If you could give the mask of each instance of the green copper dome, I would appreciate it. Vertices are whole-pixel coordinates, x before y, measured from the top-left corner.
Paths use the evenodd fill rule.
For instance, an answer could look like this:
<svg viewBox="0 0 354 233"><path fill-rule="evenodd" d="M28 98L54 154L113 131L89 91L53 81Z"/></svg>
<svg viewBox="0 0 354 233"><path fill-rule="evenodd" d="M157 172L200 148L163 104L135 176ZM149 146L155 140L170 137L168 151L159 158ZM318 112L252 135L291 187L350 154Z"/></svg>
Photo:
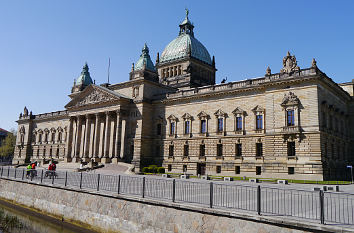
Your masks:
<svg viewBox="0 0 354 233"><path fill-rule="evenodd" d="M85 65L84 64L83 69L80 75L77 79L76 81L76 85L82 85L87 86L91 84L93 84L93 82L90 76L89 69L88 65L87 64L86 62Z"/></svg>
<svg viewBox="0 0 354 233"><path fill-rule="evenodd" d="M202 43L197 40L194 36L194 31L193 33L194 26L188 18L188 9L186 12L186 16L183 22L179 25L180 29L179 36L169 43L166 47L162 53L160 60L161 63L167 62L186 57L191 56L212 66L211 58L209 53Z"/></svg>
<svg viewBox="0 0 354 233"><path fill-rule="evenodd" d="M156 71L155 67L150 57L149 53L149 49L145 42L143 49L142 48L142 53L139 59L136 63L134 69L134 71L136 71L144 69L144 68L151 71Z"/></svg>

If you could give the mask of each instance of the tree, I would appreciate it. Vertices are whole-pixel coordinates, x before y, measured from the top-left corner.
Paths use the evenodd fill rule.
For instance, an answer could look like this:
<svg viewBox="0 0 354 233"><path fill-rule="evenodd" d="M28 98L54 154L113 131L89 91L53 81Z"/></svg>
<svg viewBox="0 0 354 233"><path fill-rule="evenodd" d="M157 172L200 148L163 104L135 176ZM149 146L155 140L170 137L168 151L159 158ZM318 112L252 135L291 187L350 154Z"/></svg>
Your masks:
<svg viewBox="0 0 354 233"><path fill-rule="evenodd" d="M0 157L8 157L13 156L16 143L16 134L14 130L13 129L11 133L10 131L4 140L1 147L0 148Z"/></svg>

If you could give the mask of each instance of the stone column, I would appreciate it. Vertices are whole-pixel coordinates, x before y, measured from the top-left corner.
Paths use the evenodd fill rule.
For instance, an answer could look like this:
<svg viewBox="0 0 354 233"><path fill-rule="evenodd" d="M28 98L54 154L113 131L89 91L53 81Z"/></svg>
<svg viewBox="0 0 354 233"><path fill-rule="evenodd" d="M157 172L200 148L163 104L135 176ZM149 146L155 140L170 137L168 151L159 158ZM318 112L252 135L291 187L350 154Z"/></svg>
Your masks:
<svg viewBox="0 0 354 233"><path fill-rule="evenodd" d="M73 117L70 117L69 124L68 133L69 133L68 137L66 141L66 152L64 160L66 162L71 162L71 154L72 146L73 130ZM59 143L59 136L60 132L58 132L57 140Z"/></svg>
<svg viewBox="0 0 354 233"><path fill-rule="evenodd" d="M79 152L80 158L81 158L85 157L84 156L85 140L86 122L86 116L80 116L82 117L80 135L81 133L80 138L80 154Z"/></svg>
<svg viewBox="0 0 354 233"><path fill-rule="evenodd" d="M102 157L104 159L100 162L107 163L111 162L110 161L109 156L109 135L110 131L109 120L109 111L105 112L106 116L105 126L104 130L105 128L104 134L105 132L104 141L104 153Z"/></svg>
<svg viewBox="0 0 354 233"><path fill-rule="evenodd" d="M100 154L99 147L100 140L99 127L99 113L96 113L95 116L95 122L94 139L93 148L93 152L95 159L96 162L98 162L99 158L99 152Z"/></svg>
<svg viewBox="0 0 354 233"><path fill-rule="evenodd" d="M123 120L122 118L122 122L121 127L122 125L121 134L121 141L120 154L120 158L123 159L124 157L125 142L125 138L126 124L126 120Z"/></svg>
<svg viewBox="0 0 354 233"><path fill-rule="evenodd" d="M121 118L120 113L121 115L120 110L117 110L116 113L116 118L115 135L115 148L114 155L112 159L112 163L117 163L118 161L119 155L120 143L119 145L120 139L119 137L120 135L121 124L120 121Z"/></svg>
<svg viewBox="0 0 354 233"><path fill-rule="evenodd" d="M82 129L82 118L79 116L77 116L77 125L76 142L75 141L76 148L75 155L76 161L77 163L80 159L80 150L81 140L82 136L81 138L82 132L81 133Z"/></svg>
<svg viewBox="0 0 354 233"><path fill-rule="evenodd" d="M89 160L88 151L89 153L90 135L90 117L87 113L86 116L86 118L85 131L83 151L83 155L85 162L88 162Z"/></svg>
<svg viewBox="0 0 354 233"><path fill-rule="evenodd" d="M73 117L73 137L72 144L71 149L72 147L71 154L71 158L75 158L76 152L76 146L77 130L77 117Z"/></svg>

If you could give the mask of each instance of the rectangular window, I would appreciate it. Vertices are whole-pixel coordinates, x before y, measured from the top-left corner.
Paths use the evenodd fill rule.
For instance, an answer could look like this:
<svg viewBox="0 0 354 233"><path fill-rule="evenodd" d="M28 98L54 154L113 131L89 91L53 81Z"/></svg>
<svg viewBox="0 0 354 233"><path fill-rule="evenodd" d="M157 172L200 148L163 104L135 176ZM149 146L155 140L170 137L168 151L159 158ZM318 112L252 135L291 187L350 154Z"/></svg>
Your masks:
<svg viewBox="0 0 354 233"><path fill-rule="evenodd" d="M183 165L183 172L187 172L187 165Z"/></svg>
<svg viewBox="0 0 354 233"><path fill-rule="evenodd" d="M223 118L218 118L218 132L223 132L224 128L223 122Z"/></svg>
<svg viewBox="0 0 354 233"><path fill-rule="evenodd" d="M288 167L288 174L294 174L295 172L294 167Z"/></svg>
<svg viewBox="0 0 354 233"><path fill-rule="evenodd" d="M188 157L189 155L189 145L184 145L184 155L183 153L184 157Z"/></svg>
<svg viewBox="0 0 354 233"><path fill-rule="evenodd" d="M185 121L185 134L189 134L190 132L190 121Z"/></svg>
<svg viewBox="0 0 354 233"><path fill-rule="evenodd" d="M206 120L201 120L201 133L206 133Z"/></svg>
<svg viewBox="0 0 354 233"><path fill-rule="evenodd" d="M221 166L216 166L216 173L219 173L217 174L221 173Z"/></svg>
<svg viewBox="0 0 354 233"><path fill-rule="evenodd" d="M288 156L291 157L295 156L295 142L288 142L287 145L288 149L287 147L288 152Z"/></svg>
<svg viewBox="0 0 354 233"><path fill-rule="evenodd" d="M175 133L175 122L171 122L170 125L170 135L174 135Z"/></svg>
<svg viewBox="0 0 354 233"><path fill-rule="evenodd" d="M237 131L242 130L242 117L236 117L236 129Z"/></svg>
<svg viewBox="0 0 354 233"><path fill-rule="evenodd" d="M240 166L235 166L235 174L240 174Z"/></svg>
<svg viewBox="0 0 354 233"><path fill-rule="evenodd" d="M200 157L204 157L205 155L205 146L206 145L202 144L200 146Z"/></svg>
<svg viewBox="0 0 354 233"><path fill-rule="evenodd" d="M171 172L172 170L172 165L170 163L168 166L168 171Z"/></svg>
<svg viewBox="0 0 354 233"><path fill-rule="evenodd" d="M294 110L287 110L287 126L294 126L295 124Z"/></svg>
<svg viewBox="0 0 354 233"><path fill-rule="evenodd" d="M256 166L256 175L261 175L261 166Z"/></svg>
<svg viewBox="0 0 354 233"><path fill-rule="evenodd" d="M169 157L173 157L174 153L174 145L169 145Z"/></svg>
<svg viewBox="0 0 354 233"><path fill-rule="evenodd" d="M256 157L261 157L263 155L262 148L262 143L256 143Z"/></svg>
<svg viewBox="0 0 354 233"><path fill-rule="evenodd" d="M235 156L237 157L241 157L242 155L242 144L241 143L237 143L235 146Z"/></svg>
<svg viewBox="0 0 354 233"><path fill-rule="evenodd" d="M223 155L223 145L221 144L217 144L217 155L218 157L222 157Z"/></svg>
<svg viewBox="0 0 354 233"><path fill-rule="evenodd" d="M256 129L258 130L259 129L263 129L263 115L257 115L256 118Z"/></svg>
<svg viewBox="0 0 354 233"><path fill-rule="evenodd" d="M161 135L162 127L162 125L161 124L157 124L157 135Z"/></svg>

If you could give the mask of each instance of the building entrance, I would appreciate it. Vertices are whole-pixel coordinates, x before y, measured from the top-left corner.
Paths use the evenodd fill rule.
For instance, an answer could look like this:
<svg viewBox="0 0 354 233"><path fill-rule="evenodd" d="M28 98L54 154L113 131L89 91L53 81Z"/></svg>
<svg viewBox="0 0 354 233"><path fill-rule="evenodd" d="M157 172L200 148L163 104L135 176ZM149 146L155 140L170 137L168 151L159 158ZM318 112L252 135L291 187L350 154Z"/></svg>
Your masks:
<svg viewBox="0 0 354 233"><path fill-rule="evenodd" d="M206 168L206 164L204 163L198 163L197 166L197 174L200 175L205 175Z"/></svg>

